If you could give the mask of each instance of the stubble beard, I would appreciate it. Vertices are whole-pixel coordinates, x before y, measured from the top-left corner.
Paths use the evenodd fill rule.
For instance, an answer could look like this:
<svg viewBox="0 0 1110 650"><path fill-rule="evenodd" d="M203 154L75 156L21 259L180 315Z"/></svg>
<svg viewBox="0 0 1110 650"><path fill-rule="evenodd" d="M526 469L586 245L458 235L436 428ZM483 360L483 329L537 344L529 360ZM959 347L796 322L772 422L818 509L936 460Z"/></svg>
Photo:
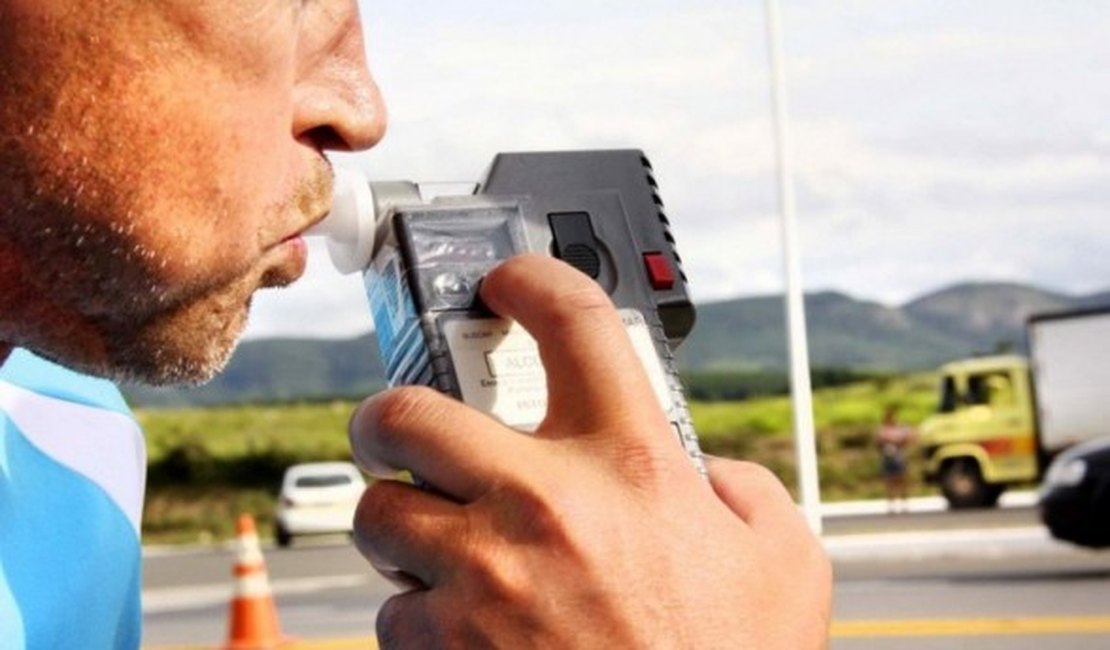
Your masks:
<svg viewBox="0 0 1110 650"><path fill-rule="evenodd" d="M211 256L193 257L182 272L182 262L191 256L174 250L154 250L161 240L139 231L137 216L153 209L127 188L141 187L146 179L106 174L103 168L86 163L62 165L37 160L15 147L0 153L0 169L21 171L0 181L0 239L24 257L24 288L38 305L48 305L51 316L13 324L0 321L0 340L26 347L47 358L79 371L118 380L153 384L196 384L208 381L225 366L245 328L252 294L262 286L280 286L294 279L264 267L257 254L229 251L227 261ZM177 214L145 219L146 228L159 228L204 214L218 223L236 218L226 196L179 205ZM318 177L285 203L268 208L276 214L298 210L304 193L325 191L326 180ZM246 242L179 241L180 248L252 246Z"/></svg>
<svg viewBox="0 0 1110 650"><path fill-rule="evenodd" d="M105 330L105 341L111 363L107 371L114 379L157 385L184 384L201 384L210 380L226 366L246 326L252 294L257 285L245 278L232 284L193 299L171 311L154 315L139 327Z"/></svg>
<svg viewBox="0 0 1110 650"><path fill-rule="evenodd" d="M67 206L24 205L22 214L7 213L0 227L3 235L28 257L27 282L39 301L50 304L55 317L17 329L13 342L76 370L114 379L154 384L203 383L223 369L246 325L251 295L262 283L261 272L248 268L221 269L220 274L195 273L189 281L172 281L164 273L170 251L155 251L137 242L131 229L117 222L107 226L101 223L104 214L116 214L115 209L103 206L90 214L66 200ZM212 246L207 241L195 245Z"/></svg>
<svg viewBox="0 0 1110 650"><path fill-rule="evenodd" d="M26 284L40 302L53 304L64 318L45 319L46 327L25 324L12 335L0 317L0 340L13 342L74 369L118 380L159 385L205 383L225 367L246 325L252 294L260 288L285 286L295 280L302 270L263 250L255 242L207 241L203 229L192 236L167 238L141 229L160 231L201 218L214 223L230 223L242 218L240 202L234 197L215 194L180 202L169 215L144 202L134 188L150 186L149 180L88 164L59 166L19 157L18 148L0 153L0 169L24 169L26 174L0 179L0 195L10 199L0 204L0 243L6 240L25 256ZM322 158L312 173L283 200L265 207L258 223L289 223L289 214L308 216L330 202L331 172Z"/></svg>

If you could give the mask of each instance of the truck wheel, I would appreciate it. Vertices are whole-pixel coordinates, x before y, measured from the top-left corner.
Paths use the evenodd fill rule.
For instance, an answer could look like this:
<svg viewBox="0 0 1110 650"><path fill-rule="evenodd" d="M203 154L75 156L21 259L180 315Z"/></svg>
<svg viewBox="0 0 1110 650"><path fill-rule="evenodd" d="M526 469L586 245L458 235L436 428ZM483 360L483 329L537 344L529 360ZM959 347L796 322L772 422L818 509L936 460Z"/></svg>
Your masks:
<svg viewBox="0 0 1110 650"><path fill-rule="evenodd" d="M1003 490L1003 486L987 484L984 480L978 462L970 458L958 458L945 464L940 471L940 483L943 494L952 509L983 508L995 506Z"/></svg>

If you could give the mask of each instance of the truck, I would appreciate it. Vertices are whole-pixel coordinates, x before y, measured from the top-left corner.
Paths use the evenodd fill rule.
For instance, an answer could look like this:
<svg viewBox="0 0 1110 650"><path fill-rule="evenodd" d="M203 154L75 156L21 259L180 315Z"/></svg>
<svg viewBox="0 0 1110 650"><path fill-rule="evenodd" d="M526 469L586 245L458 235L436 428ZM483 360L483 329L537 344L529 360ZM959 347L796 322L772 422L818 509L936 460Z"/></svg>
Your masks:
<svg viewBox="0 0 1110 650"><path fill-rule="evenodd" d="M1110 436L1110 306L1033 315L1026 322L1029 356L1003 355L969 358L945 364L939 370L939 410L921 423L919 434L926 482L938 484L951 509L993 507L1007 487L1038 482L1053 457L1070 446L1093 438Z"/></svg>

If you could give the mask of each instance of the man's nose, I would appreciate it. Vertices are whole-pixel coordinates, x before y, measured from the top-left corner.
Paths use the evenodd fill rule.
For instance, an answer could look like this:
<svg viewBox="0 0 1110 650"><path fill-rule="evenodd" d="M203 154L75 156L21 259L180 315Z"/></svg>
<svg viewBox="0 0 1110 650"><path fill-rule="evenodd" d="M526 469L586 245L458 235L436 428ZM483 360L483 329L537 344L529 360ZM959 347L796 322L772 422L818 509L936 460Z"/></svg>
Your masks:
<svg viewBox="0 0 1110 650"><path fill-rule="evenodd" d="M298 72L299 81L294 91L294 136L320 149L346 151L369 149L383 137L386 126L386 110L379 90L367 66L360 22L353 1L341 19L335 13L308 22L300 46Z"/></svg>

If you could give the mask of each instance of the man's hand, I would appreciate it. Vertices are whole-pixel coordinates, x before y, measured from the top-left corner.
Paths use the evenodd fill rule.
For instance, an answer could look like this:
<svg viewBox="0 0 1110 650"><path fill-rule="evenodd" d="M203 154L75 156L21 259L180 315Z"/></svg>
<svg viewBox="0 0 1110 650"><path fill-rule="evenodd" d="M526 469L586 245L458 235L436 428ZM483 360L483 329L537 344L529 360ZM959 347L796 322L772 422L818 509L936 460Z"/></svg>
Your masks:
<svg viewBox="0 0 1110 650"><path fill-rule="evenodd" d="M380 480L367 490L356 515L356 542L376 569L409 588L388 601L379 614L377 628L381 648L735 648L806 650L825 647L832 577L828 561L780 482L764 468L748 463L708 458L709 484L697 474L670 428L608 296L590 279L560 262L536 255L509 260L483 282L482 297L495 312L519 322L537 339L549 382L548 415L534 435L524 435L459 402L426 388L402 387L368 399L352 419L351 440L357 461L380 477L407 468L437 489L429 492L397 481Z"/></svg>

